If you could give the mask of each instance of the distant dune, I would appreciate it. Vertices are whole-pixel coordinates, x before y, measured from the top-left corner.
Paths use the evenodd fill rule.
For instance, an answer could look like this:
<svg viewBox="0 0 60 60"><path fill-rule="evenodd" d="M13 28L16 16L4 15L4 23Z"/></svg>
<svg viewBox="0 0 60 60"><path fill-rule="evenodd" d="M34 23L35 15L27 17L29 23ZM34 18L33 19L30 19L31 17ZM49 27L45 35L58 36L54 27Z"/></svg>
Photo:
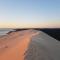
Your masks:
<svg viewBox="0 0 60 60"><path fill-rule="evenodd" d="M60 42L59 42L55 39L40 31L29 29L31 30L26 30L16 31L10 32L6 35L2 37L0 37L0 60L60 60Z"/></svg>

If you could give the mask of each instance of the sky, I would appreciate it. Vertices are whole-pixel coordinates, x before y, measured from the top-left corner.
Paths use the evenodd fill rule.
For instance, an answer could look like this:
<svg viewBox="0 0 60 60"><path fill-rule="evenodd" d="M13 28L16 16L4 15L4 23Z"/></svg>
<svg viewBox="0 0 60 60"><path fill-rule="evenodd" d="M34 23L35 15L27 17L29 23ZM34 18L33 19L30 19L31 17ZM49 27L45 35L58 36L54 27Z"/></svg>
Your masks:
<svg viewBox="0 0 60 60"><path fill-rule="evenodd" d="M60 28L60 0L0 0L0 28Z"/></svg>

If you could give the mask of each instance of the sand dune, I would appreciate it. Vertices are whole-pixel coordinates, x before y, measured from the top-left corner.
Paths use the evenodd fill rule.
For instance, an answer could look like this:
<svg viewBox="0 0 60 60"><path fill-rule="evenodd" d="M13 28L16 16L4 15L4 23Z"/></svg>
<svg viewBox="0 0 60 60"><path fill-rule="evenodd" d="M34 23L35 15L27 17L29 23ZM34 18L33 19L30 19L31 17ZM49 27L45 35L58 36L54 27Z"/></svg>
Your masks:
<svg viewBox="0 0 60 60"><path fill-rule="evenodd" d="M25 30L23 31L19 31L13 32L5 36L0 38L0 60L60 60L60 46L59 42L55 40L55 39L40 31L32 30Z"/></svg>
<svg viewBox="0 0 60 60"><path fill-rule="evenodd" d="M32 37L33 36L37 34L37 32L33 32L30 30L26 30L28 31L23 31L19 32L21 31L17 32L13 32L8 35L4 37L0 38L0 60L24 60L24 54L27 49L27 48Z"/></svg>
<svg viewBox="0 0 60 60"><path fill-rule="evenodd" d="M25 59L28 60L60 60L60 42L59 42L55 39L40 31L39 34L31 38L33 39L31 40L27 51L25 54Z"/></svg>

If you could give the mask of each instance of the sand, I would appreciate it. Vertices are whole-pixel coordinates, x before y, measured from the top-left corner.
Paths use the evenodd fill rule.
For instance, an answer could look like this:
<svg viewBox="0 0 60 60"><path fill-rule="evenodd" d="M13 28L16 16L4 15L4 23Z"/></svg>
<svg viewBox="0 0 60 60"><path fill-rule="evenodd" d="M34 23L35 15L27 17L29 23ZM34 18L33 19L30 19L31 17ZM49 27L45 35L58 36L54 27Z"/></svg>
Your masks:
<svg viewBox="0 0 60 60"><path fill-rule="evenodd" d="M2 37L0 37L0 60L60 60L60 43L55 39L40 31L32 30L25 30L23 31L18 31L10 33Z"/></svg>
<svg viewBox="0 0 60 60"><path fill-rule="evenodd" d="M39 34L33 37L32 38L32 39L29 45L28 49L25 54L25 60L60 60L60 42L53 38L44 33L45 32L40 31Z"/></svg>
<svg viewBox="0 0 60 60"><path fill-rule="evenodd" d="M23 31L13 32L8 35L4 36L5 37L0 38L0 60L24 60L24 54L27 49L28 46L30 41L31 41L32 36L36 35L37 33L38 32L33 32L30 30L26 30L28 31Z"/></svg>

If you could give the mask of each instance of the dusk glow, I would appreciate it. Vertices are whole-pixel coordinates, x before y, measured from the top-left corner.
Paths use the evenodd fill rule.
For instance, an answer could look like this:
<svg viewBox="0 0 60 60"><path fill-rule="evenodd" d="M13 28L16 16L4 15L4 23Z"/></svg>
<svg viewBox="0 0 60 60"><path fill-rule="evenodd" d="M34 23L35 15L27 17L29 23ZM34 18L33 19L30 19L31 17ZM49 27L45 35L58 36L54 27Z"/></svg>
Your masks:
<svg viewBox="0 0 60 60"><path fill-rule="evenodd" d="M0 28L39 28L37 27L42 28L60 28L60 0L0 0Z"/></svg>

